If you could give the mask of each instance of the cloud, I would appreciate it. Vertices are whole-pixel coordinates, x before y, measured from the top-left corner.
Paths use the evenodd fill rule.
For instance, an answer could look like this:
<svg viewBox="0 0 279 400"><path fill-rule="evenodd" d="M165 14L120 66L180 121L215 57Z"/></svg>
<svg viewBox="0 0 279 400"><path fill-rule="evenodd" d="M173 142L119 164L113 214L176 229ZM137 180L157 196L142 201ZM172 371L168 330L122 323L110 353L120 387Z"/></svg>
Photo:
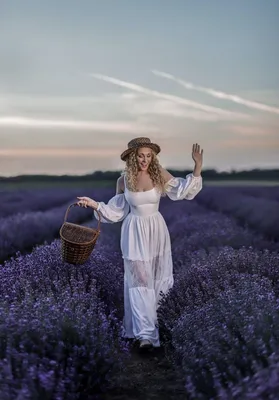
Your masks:
<svg viewBox="0 0 279 400"><path fill-rule="evenodd" d="M170 74L155 70L151 70L153 74L173 81L188 89L199 91L210 95L216 98L219 98L224 100L228 100L245 106L250 108L277 114L279 114L279 108L270 106L265 104L252 101L245 99L233 94L230 94L218 91L214 89L198 86L180 79Z"/></svg>
<svg viewBox="0 0 279 400"><path fill-rule="evenodd" d="M15 116L5 116L0 118L0 126L13 127L45 128L49 129L56 128L80 130L89 130L111 132L117 132L124 133L122 132L133 133L143 133L147 131L152 132L157 132L157 127L148 126L134 122L118 121L101 121L67 120L50 119L30 118Z"/></svg>
<svg viewBox="0 0 279 400"><path fill-rule="evenodd" d="M266 103L273 106L277 108L279 107L279 90L275 88L271 89L262 89L255 90L257 89L246 90L242 90L238 92L238 95L243 98L245 98L254 102L261 103Z"/></svg>
<svg viewBox="0 0 279 400"><path fill-rule="evenodd" d="M122 93L121 95L109 92L100 96L76 95L37 95L10 93L0 93L0 111L4 112L5 110L26 108L35 110L39 108L43 109L58 108L64 107L64 109L68 109L72 107L84 106L88 105L91 107L95 107L96 103L102 104L109 103L117 103L120 97L126 99L136 98L137 95L129 93Z"/></svg>
<svg viewBox="0 0 279 400"><path fill-rule="evenodd" d="M51 125L69 127L74 130L74 126L79 126L79 121L95 120L118 121L118 125L124 119L132 120L138 124L143 125L143 129L155 131L154 126L159 126L166 123L166 118L184 119L193 120L200 122L216 122L220 120L220 116L217 114L189 108L182 104L156 97L150 97L143 93L123 92L124 93L108 92L98 96L51 96L12 94L0 94L0 117L2 113L2 122L0 122L3 126L11 125L22 126L42 126L45 128ZM81 129L86 129L86 124L82 123ZM226 120L231 118L225 117L221 118ZM52 120L59 121L51 124ZM87 124L89 130L92 126ZM48 121L45 125L43 121ZM73 123L73 120L78 122ZM14 119L12 122L10 118Z"/></svg>
<svg viewBox="0 0 279 400"><path fill-rule="evenodd" d="M209 106L176 96L160 92L146 88L136 84L124 81L118 79L103 75L94 73L91 73L88 75L94 78L100 80L122 87L129 89L136 92L142 93L146 95L155 97L173 102L182 105L209 113L213 114L217 116L219 120L228 119L249 119L250 117L245 114L228 111L223 109Z"/></svg>
<svg viewBox="0 0 279 400"><path fill-rule="evenodd" d="M232 149L243 150L245 147L245 150L250 151L252 148L254 152L256 149L263 150L270 150L279 149L279 139L274 138L273 140L267 140L264 138L258 137L253 139L249 138L228 138L221 142L220 141L219 147L223 148L224 149ZM249 158L249 153L247 155ZM218 146L216 143L216 147Z"/></svg>
<svg viewBox="0 0 279 400"><path fill-rule="evenodd" d="M75 158L82 157L88 157L92 156L101 158L115 156L119 156L119 150L117 149L99 148L101 149L87 148L52 148L19 148L17 149L0 149L0 156L5 157L36 157L71 157Z"/></svg>
<svg viewBox="0 0 279 400"><path fill-rule="evenodd" d="M190 110L186 109L180 105L170 101L162 100L150 100L145 98L145 97L134 102L130 102L126 111L136 116L151 116L172 117L182 119L189 119L196 120L200 122L206 121L210 122L219 121L219 116L216 114L206 113L201 111L195 110Z"/></svg>
<svg viewBox="0 0 279 400"><path fill-rule="evenodd" d="M265 126L250 126L234 125L230 125L232 126L228 126L228 130L242 136L246 136L253 137L253 138L262 136L262 137L266 139L277 134L278 131L269 127Z"/></svg>

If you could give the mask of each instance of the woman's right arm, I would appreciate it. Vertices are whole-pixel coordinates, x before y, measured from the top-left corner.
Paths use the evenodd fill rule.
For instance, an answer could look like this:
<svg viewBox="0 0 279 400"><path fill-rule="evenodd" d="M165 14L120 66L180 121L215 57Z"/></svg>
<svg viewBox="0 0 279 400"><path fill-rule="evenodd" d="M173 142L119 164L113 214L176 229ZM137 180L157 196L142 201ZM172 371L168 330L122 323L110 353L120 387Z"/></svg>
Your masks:
<svg viewBox="0 0 279 400"><path fill-rule="evenodd" d="M109 223L113 223L122 221L128 214L130 210L129 204L126 200L124 193L124 177L122 176L117 180L116 187L116 192L115 196L111 198L107 204L103 202L96 202L97 208L102 217L101 222ZM94 216L98 219L99 217L96 211L94 209Z"/></svg>

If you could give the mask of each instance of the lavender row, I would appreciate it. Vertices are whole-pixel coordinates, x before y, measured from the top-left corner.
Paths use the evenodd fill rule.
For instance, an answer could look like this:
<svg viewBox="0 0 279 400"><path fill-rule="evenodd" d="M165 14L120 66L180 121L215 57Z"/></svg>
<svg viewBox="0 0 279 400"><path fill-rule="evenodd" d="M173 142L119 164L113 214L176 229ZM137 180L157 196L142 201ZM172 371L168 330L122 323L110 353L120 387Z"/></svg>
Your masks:
<svg viewBox="0 0 279 400"><path fill-rule="evenodd" d="M248 196L252 196L253 197L267 199L272 200L279 201L279 186L268 186L264 187L261 186L257 187L242 187L238 190L242 193Z"/></svg>
<svg viewBox="0 0 279 400"><path fill-rule="evenodd" d="M279 357L279 341L278 337L279 315L279 253L252 249L234 249L225 247L219 250L213 249L207 253L202 250L191 253L186 261L176 269L174 287L168 296L163 297L158 313L161 338L166 347L169 359L185 377L185 390L189 399L223 398L240 400L252 393L256 400L275 399L278 392L278 381L266 378L272 370L275 376L279 376L278 361L271 360L274 355Z"/></svg>
<svg viewBox="0 0 279 400"><path fill-rule="evenodd" d="M222 398L227 400L249 398L263 400L268 398L275 399L279 390L277 378L279 374L278 362L279 354L278 330L279 316L278 308L279 288L279 265L278 244L269 242L261 236L237 225L233 219L215 212L199 212L196 202L191 202L197 213L190 216L183 212L183 207L189 209L191 205L182 203L179 207L182 218L170 228L173 246L175 281L174 287L169 295L163 299L159 312L159 320L162 343L166 346L169 359L185 377L185 387L187 398L192 399ZM265 248L278 251L271 252Z"/></svg>
<svg viewBox="0 0 279 400"><path fill-rule="evenodd" d="M258 198L274 201L279 201L279 185L269 186L263 186L251 185L246 186L242 185L238 186L231 185L233 186L227 185L229 186L210 186L210 188L218 193L218 189L220 191L225 191L227 195L238 193L239 194L243 194L249 197L253 197Z"/></svg>
<svg viewBox="0 0 279 400"><path fill-rule="evenodd" d="M171 236L174 256L176 260L176 265L180 257L184 261L187 255L202 249L206 253L212 249L217 249L225 246L229 246L236 249L243 247L252 247L258 249L275 251L279 251L279 242L266 239L264 235L260 233L256 233L247 227L240 226L234 218L216 211L209 210L195 201L190 202L186 201L173 202L167 199L163 199L161 211L167 223Z"/></svg>
<svg viewBox="0 0 279 400"><path fill-rule="evenodd" d="M15 254L19 251L23 252L31 250L34 246L45 243L48 243L58 236L59 230L63 223L66 216L66 212L69 205L77 201L77 199L73 199L73 200L55 208L52 208L46 211L29 212L12 215L8 217L0 219L0 262ZM93 213L92 209L87 209L76 207L71 207L68 214L67 221L80 224L92 218ZM96 192L94 198L101 198L106 200L111 197L111 190L106 189ZM83 193L79 193L79 195L83 195Z"/></svg>
<svg viewBox="0 0 279 400"><path fill-rule="evenodd" d="M95 195L96 190L80 188L75 188L73 189L69 188L65 189L61 188L56 188L54 189L38 189L28 190L6 191L0 191L0 200L1 204L0 213L0 218L7 217L16 214L37 211L44 211L61 206L70 201L76 201L76 197L81 195L81 193L88 192L92 195Z"/></svg>
<svg viewBox="0 0 279 400"><path fill-rule="evenodd" d="M185 310L175 323L172 333L172 347L174 351L170 352L170 357L174 357L175 363L184 372L186 392L190 399L219 398L223 390L233 396L228 398L246 399L247 391L251 391L251 386L241 387L249 379L253 379L258 371L267 372L273 367L277 368L278 375L278 364L268 364L273 355L278 355L278 331L279 317L278 300L273 292L271 283L265 279L245 273L231 273L230 278L222 281L224 289L216 293L211 300L193 308ZM253 388L257 399L274 398L278 393L278 382L261 380ZM238 394L234 389L234 385L242 388Z"/></svg>
<svg viewBox="0 0 279 400"><path fill-rule="evenodd" d="M61 261L61 243L56 239L52 244L36 248L30 255L22 256L5 263L0 270L0 323L1 335L0 362L0 381L6 383L1 386L1 400L26 399L34 398L79 399L81 395L87 398L103 391L107 387L111 386L112 378L120 373L128 356L128 347L121 337L121 325L115 314L115 309L108 310L105 302L100 300L101 286L96 272L104 266L112 279L115 266L102 254L97 249L88 262L82 266L74 267Z"/></svg>
<svg viewBox="0 0 279 400"><path fill-rule="evenodd" d="M226 188L204 188L197 198L197 202L213 210L227 214L237 219L243 226L248 226L257 232L260 232L265 235L268 239L275 240L279 240L279 206L278 201L259 198L255 198L239 193L236 191L227 190Z"/></svg>

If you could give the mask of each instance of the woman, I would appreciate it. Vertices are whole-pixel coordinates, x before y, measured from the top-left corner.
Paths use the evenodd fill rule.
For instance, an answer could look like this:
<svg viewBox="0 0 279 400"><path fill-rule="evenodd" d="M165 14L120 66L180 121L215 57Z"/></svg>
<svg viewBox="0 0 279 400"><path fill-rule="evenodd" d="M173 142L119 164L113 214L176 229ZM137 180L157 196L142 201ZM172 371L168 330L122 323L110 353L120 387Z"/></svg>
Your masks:
<svg viewBox="0 0 279 400"><path fill-rule="evenodd" d="M157 324L157 310L160 297L160 292L167 293L173 285L173 265L169 232L162 214L158 210L161 196L167 196L172 200L191 200L202 190L202 179L201 175L203 152L198 144L194 144L192 150L192 157L195 163L194 172L183 178L174 177L160 165L157 156L161 150L158 144L152 143L149 138L141 137L132 140L128 143L128 147L121 155L121 159L127 163L123 174L117 180L116 194L107 203L95 201L87 197L79 197L78 206L90 207L99 211L102 217L101 222L112 223L122 221L120 246L124 263L124 316L123 321L124 337L137 339L140 343L140 349L160 347L159 334ZM97 219L98 215L94 210L94 214Z"/></svg>

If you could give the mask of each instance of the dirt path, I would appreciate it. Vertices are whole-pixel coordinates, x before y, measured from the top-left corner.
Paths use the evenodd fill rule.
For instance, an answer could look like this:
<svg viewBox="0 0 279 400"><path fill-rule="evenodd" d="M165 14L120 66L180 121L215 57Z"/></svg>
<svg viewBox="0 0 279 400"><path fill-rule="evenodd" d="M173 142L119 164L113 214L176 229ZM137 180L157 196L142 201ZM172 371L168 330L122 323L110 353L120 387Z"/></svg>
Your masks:
<svg viewBox="0 0 279 400"><path fill-rule="evenodd" d="M155 349L145 354L139 354L137 347L136 347L131 350L131 357L125 371L117 380L117 389L110 390L99 398L101 400L187 400L184 387L184 382L173 369L165 358L164 349Z"/></svg>

